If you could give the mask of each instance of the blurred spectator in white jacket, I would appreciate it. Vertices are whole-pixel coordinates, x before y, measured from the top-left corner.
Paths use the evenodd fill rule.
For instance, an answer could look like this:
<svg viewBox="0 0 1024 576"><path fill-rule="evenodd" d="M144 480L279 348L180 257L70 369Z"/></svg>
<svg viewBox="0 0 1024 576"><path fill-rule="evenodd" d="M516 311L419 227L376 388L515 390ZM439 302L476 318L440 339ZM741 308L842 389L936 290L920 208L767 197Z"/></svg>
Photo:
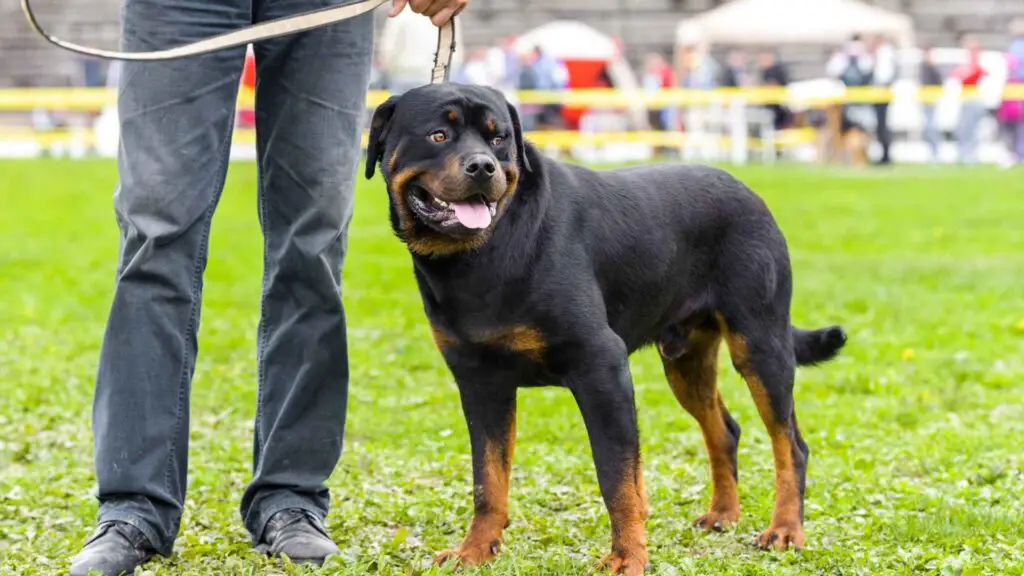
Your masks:
<svg viewBox="0 0 1024 576"><path fill-rule="evenodd" d="M385 22L377 48L381 70L388 78L388 88L392 93L397 94L429 83L438 41L438 28L433 25L429 18L406 9L397 16L389 19ZM456 20L455 32L456 50L451 63L452 71L460 69L462 62L463 46L461 28Z"/></svg>
<svg viewBox="0 0 1024 576"><path fill-rule="evenodd" d="M503 70L497 66L504 63L489 57L489 49L480 47L471 50L464 63L453 75L452 80L459 83L496 87L502 78Z"/></svg>

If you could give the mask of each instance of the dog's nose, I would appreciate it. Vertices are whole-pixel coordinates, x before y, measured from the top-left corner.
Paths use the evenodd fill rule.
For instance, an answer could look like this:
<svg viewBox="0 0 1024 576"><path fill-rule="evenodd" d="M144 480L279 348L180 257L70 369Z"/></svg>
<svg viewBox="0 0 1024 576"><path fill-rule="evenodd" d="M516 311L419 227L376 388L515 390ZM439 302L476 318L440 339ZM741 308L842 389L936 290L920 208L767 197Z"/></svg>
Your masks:
<svg viewBox="0 0 1024 576"><path fill-rule="evenodd" d="M476 154L467 159L464 168L465 173L475 180L480 181L487 181L495 174L497 166L494 160L486 154Z"/></svg>

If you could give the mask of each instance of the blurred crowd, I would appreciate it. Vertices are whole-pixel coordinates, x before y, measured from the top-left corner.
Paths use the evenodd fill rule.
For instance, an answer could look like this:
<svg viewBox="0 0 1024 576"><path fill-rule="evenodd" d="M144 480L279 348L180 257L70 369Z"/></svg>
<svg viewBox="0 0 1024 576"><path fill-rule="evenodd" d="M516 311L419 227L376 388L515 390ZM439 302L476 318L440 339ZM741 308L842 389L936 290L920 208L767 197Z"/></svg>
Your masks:
<svg viewBox="0 0 1024 576"><path fill-rule="evenodd" d="M515 46L515 36L508 36L495 46L462 48L463 44L457 40L458 50L453 61L454 69L450 79L455 82L490 86L502 91L510 101L515 102L518 90L561 90L569 87L569 73L564 63L535 45L526 50L521 50ZM429 81L429 71L433 65L433 53L421 48L435 44L437 31L429 21L408 11L387 22L382 32L374 62L371 88L400 93ZM528 130L557 128L561 126L561 106L550 105L537 107L527 106L520 109L524 129Z"/></svg>
<svg viewBox="0 0 1024 576"><path fill-rule="evenodd" d="M962 98L957 94L946 108L933 101L919 103L912 97L895 107L889 102L848 103L830 110L794 110L782 103L759 108L758 122L746 128L759 137L767 126L778 132L793 128L812 127L837 142L825 155L841 154L866 164L870 147L875 164L884 165L893 163L893 142L907 133L921 159L976 164L983 141L991 151L991 126L998 126L998 143L1005 151L1002 160L1007 166L1024 162L1024 100L1001 98L1003 85L1024 86L1024 18L1010 23L1011 42L996 50L983 51L974 36L961 35L958 47L924 47L908 59L906 50L884 35L856 35L843 41L829 57L819 77L851 88L870 87L891 88L899 81L937 89L944 94L965 88L982 88L988 79L997 78L997 89ZM712 51L708 45L678 45L670 52L645 54L637 68L627 71L633 85L623 85L624 74L609 61L599 66L581 66L578 58L565 59L566 41L549 51L548 44L510 35L489 46L467 46L457 29L452 81L497 87L518 108L525 130L585 129L581 116L556 104L523 106L516 99L520 90L552 91L600 87L637 88L648 91L676 88L704 90L766 86L797 86L788 64L776 49ZM378 40L370 88L398 93L429 82L438 32L429 20L407 11L386 23ZM705 128L695 121L694 107L673 106L638 111L641 122L631 117L626 128L695 133ZM81 86L116 86L119 68L115 63L102 75L99 61L85 60ZM39 108L32 113L32 124L40 131L61 126L62 112ZM255 60L250 50L242 80L242 86L250 90L255 86ZM238 110L240 126L253 127L255 119L251 110ZM105 111L97 125L117 129L112 111ZM908 122L907 105L919 108L913 122ZM575 54L590 54L590 45L575 47ZM602 129L613 131L624 125L614 123Z"/></svg>
<svg viewBox="0 0 1024 576"><path fill-rule="evenodd" d="M978 160L979 126L987 114L994 115L1000 127L1000 136L1007 147L1007 162L1018 163L1024 156L1024 120L1021 113L1022 101L998 98L990 103L977 89L989 74L1006 72L1006 84L1024 84L1024 28L1018 22L1014 39L1007 48L1005 55L1006 71L988 69L982 65L982 50L974 36L961 34L959 41L967 60L944 73L934 58L934 47L928 46L921 51L920 66L916 77L921 87L942 87L952 81L953 85L976 92L961 99L958 121L954 134L957 145L957 161L964 164L975 164ZM826 72L829 77L839 80L847 87L892 87L898 77L899 63L896 46L884 35L866 39L858 35L852 38L829 59ZM879 164L891 163L890 151L892 135L888 125L890 103L876 103L868 105L849 104L842 108L842 135L867 133L871 126L882 149ZM942 138L936 120L936 104L927 101L922 104L924 121L923 132L933 161L937 159Z"/></svg>
<svg viewBox="0 0 1024 576"><path fill-rule="evenodd" d="M883 35L856 35L843 42L828 59L823 76L849 87L892 87L898 78L914 78L921 87L955 86L975 89L993 70L982 65L980 46L973 36L962 35L959 46L968 55L964 63L950 67L935 62L931 46L922 49L912 71L907 69L893 40ZM789 86L792 80L787 64L773 48L756 51L733 50L717 55L705 46L680 46L674 54L647 53L636 76L641 88L652 91L676 87L702 90L764 86ZM517 45L515 37L507 37L495 45L470 47L459 61L452 77L453 81L486 85L501 89L513 103L518 90L558 90L570 87L570 75L563 61L539 47ZM945 131L956 144L956 161L969 165L978 161L979 126L986 117L994 117L1000 129L1000 141L1006 145L1006 163L1017 163L1024 159L1024 103L1020 100L991 100L976 96L963 99L954 130L943 130L936 119L936 103L921 103L922 134L932 161L938 160ZM398 92L425 83L424 74L431 67L433 54L413 48L434 42L436 30L412 17L385 30L375 64L373 87ZM865 156L868 143L873 140L880 149L874 162L881 165L892 163L893 131L890 127L890 103L845 104L839 111L837 131L843 147ZM1024 20L1012 24L1013 41L1005 48L1006 84L1024 84ZM556 129L565 127L560 105L521 108L525 129ZM648 123L653 130L686 131L686 116L678 107L648 111ZM775 130L784 130L804 121L783 104L766 107ZM587 87L614 86L607 67L581 85ZM810 115L811 124L820 127L826 122L824 113ZM420 43L409 40L416 35L422 36Z"/></svg>

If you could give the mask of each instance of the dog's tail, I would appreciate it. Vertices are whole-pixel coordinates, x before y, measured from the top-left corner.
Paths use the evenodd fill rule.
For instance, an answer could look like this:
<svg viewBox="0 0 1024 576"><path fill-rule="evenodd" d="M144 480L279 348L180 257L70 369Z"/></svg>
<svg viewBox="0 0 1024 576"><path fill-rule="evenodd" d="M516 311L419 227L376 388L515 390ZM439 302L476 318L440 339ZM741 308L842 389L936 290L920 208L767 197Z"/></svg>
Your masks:
<svg viewBox="0 0 1024 576"><path fill-rule="evenodd" d="M793 327L794 348L797 366L810 366L825 362L835 357L847 341L847 335L841 326L831 326L816 330L804 330Z"/></svg>

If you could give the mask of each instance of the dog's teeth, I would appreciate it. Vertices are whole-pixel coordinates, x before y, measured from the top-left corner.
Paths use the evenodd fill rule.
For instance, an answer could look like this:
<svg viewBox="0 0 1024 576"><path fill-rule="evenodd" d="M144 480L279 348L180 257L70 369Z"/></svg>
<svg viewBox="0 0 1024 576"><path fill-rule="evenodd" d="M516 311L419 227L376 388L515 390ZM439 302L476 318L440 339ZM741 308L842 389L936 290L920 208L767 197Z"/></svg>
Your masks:
<svg viewBox="0 0 1024 576"><path fill-rule="evenodd" d="M487 206L491 217L494 217L496 212L496 208L494 204L488 204Z"/></svg>
<svg viewBox="0 0 1024 576"><path fill-rule="evenodd" d="M433 198L433 202L437 205L443 208L448 208L449 204L448 203L437 198Z"/></svg>

